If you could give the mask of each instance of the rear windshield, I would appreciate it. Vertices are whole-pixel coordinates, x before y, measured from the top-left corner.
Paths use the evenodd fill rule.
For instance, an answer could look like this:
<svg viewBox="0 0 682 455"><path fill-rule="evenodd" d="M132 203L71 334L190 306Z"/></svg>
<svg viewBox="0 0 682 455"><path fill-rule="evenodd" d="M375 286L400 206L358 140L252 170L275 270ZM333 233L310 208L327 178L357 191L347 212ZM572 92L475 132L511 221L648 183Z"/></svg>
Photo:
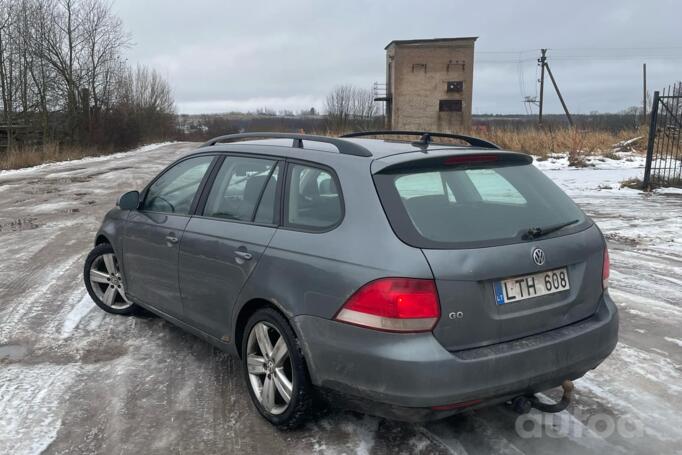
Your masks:
<svg viewBox="0 0 682 455"><path fill-rule="evenodd" d="M523 241L523 237L531 228L556 226L563 223L576 222L546 237L550 237L579 231L591 224L580 209L550 180L532 165L519 165L472 167L451 167L385 172L374 175L381 200L394 230L402 240L411 245L423 248L473 247L496 245Z"/></svg>

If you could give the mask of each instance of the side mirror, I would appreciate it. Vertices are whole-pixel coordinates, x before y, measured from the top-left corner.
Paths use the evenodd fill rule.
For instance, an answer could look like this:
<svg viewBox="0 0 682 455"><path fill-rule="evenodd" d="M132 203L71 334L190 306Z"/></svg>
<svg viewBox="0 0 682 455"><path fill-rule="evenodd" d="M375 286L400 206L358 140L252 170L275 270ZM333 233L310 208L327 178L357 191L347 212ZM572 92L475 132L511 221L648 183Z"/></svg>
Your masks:
<svg viewBox="0 0 682 455"><path fill-rule="evenodd" d="M117 205L121 210L135 210L138 208L140 200L140 193L137 191L130 191L123 194L118 198Z"/></svg>

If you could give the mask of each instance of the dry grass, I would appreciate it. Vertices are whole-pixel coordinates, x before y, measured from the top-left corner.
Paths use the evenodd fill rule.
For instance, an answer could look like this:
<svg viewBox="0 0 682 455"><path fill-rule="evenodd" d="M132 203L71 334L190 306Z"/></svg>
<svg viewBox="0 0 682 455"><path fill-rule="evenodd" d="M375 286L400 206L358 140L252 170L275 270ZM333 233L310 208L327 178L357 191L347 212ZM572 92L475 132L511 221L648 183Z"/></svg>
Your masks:
<svg viewBox="0 0 682 455"><path fill-rule="evenodd" d="M636 150L644 152L646 147L647 129L643 128L639 130L626 130L615 133L607 131L593 130L581 130L568 128L552 129L530 128L521 130L497 128L498 129L475 129L469 134L492 141L504 149L523 152L539 156L541 160L554 153L567 153L571 165L579 167L585 165L584 157L588 155L598 155L615 159L619 158L613 147L620 142L642 136L632 147ZM30 147L6 152L0 150L0 170L24 168L50 162L76 159L113 153L113 148L102 148L58 145L54 142L40 146ZM320 133L338 137L343 132L325 131ZM397 140L415 140L415 137L395 138ZM445 141L438 138L439 143Z"/></svg>
<svg viewBox="0 0 682 455"><path fill-rule="evenodd" d="M113 148L101 148L74 146L65 146L54 143L49 143L44 145L6 151L0 151L0 170L16 169L28 167L50 162L78 159L89 156L95 156L113 153Z"/></svg>
<svg viewBox="0 0 682 455"><path fill-rule="evenodd" d="M637 178L632 178L621 181L620 186L622 188L630 188L640 190L643 188L643 182L641 179Z"/></svg>
<svg viewBox="0 0 682 455"><path fill-rule="evenodd" d="M622 142L639 137L641 138L623 149L645 152L648 132L646 127L636 130L624 130L617 132L613 132L602 130L582 130L574 128L540 128L514 129L478 127L464 133L494 142L503 149L522 152L538 156L542 160L553 154L568 154L571 165L580 166L585 164L585 157L589 155L597 155L614 159L620 159L615 146ZM412 141L419 138L412 136L394 136L390 139ZM347 133L338 131L323 131L317 134L337 136ZM437 138L436 141L442 143L459 143L452 140Z"/></svg>
<svg viewBox="0 0 682 455"><path fill-rule="evenodd" d="M570 158L578 164L585 155L599 155L609 157L614 156L614 146L620 142L632 139L639 136L643 137L632 146L637 150L643 151L646 146L646 139L647 133L646 128L638 131L629 130L616 132L589 130L581 130L568 128L558 129L538 129L517 130L495 129L474 132L474 134L498 144L504 149L524 152L543 157L555 153L568 153Z"/></svg>

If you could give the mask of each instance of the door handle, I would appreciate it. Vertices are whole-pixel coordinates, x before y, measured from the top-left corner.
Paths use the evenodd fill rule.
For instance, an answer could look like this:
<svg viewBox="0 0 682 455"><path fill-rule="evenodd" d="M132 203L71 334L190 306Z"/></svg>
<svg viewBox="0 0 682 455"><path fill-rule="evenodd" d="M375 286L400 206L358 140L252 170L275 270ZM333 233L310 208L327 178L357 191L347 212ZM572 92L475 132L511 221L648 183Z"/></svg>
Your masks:
<svg viewBox="0 0 682 455"><path fill-rule="evenodd" d="M253 257L254 256L250 253L245 251L237 250L234 253L237 257L247 261L252 259Z"/></svg>
<svg viewBox="0 0 682 455"><path fill-rule="evenodd" d="M165 238L165 239L169 244L176 244L178 241L178 239L173 233L169 233ZM168 245L170 246L172 245Z"/></svg>

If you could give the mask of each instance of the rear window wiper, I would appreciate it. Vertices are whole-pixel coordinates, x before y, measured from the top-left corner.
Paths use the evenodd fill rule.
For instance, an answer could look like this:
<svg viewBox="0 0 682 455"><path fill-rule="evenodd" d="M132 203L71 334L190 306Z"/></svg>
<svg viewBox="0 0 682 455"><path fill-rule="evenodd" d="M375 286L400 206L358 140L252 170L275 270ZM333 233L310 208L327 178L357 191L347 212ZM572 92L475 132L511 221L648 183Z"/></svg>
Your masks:
<svg viewBox="0 0 682 455"><path fill-rule="evenodd" d="M560 230L566 227L574 224L579 222L579 219L575 219L570 221L558 224L542 227L534 227L530 228L523 234L522 239L525 240L530 240L539 238Z"/></svg>

